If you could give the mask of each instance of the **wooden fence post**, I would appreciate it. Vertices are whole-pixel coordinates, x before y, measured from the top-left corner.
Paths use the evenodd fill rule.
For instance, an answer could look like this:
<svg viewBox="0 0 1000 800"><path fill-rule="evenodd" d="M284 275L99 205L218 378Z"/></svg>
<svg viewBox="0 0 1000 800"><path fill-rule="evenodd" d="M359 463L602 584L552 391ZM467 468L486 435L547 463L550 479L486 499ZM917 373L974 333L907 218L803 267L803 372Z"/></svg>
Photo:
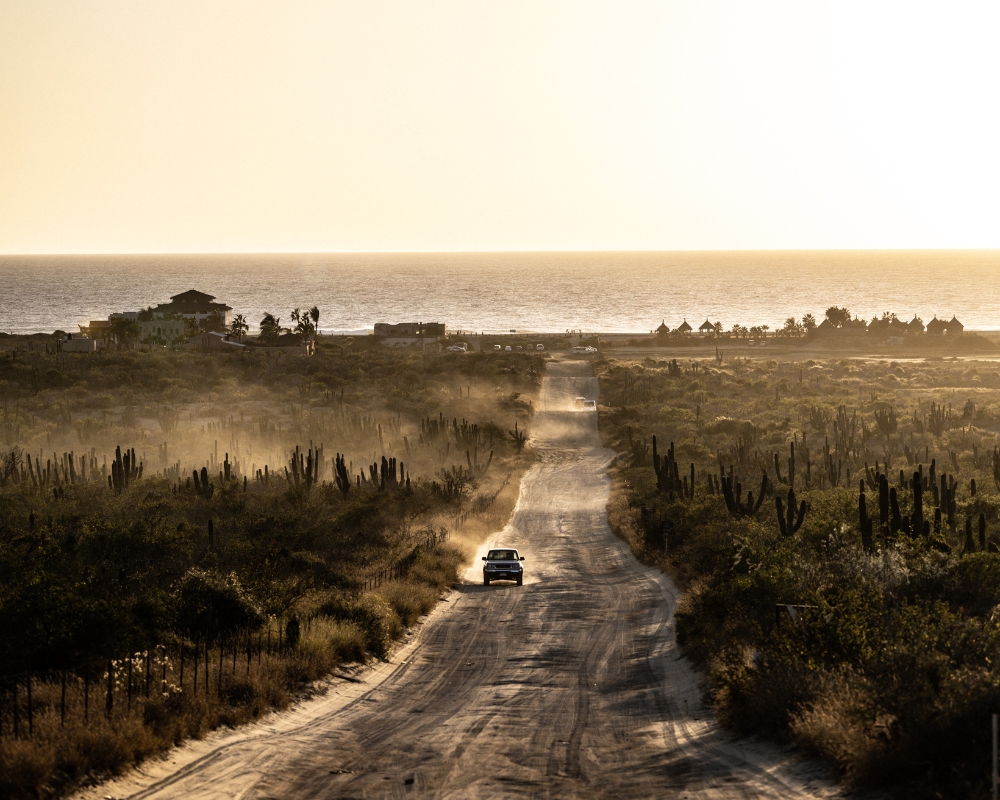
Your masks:
<svg viewBox="0 0 1000 800"><path fill-rule="evenodd" d="M64 669L61 674L61 691L60 714L60 728L64 727L65 721L66 690L66 673Z"/></svg>
<svg viewBox="0 0 1000 800"><path fill-rule="evenodd" d="M132 657L130 653L127 656L127 710L131 712L132 706L132 691L133 687L132 682Z"/></svg>
<svg viewBox="0 0 1000 800"><path fill-rule="evenodd" d="M19 738L19 718L18 685L16 676L14 680L12 704L13 718L13 737L15 740Z"/></svg>
<svg viewBox="0 0 1000 800"><path fill-rule="evenodd" d="M89 722L89 692L90 688L89 673L89 668L86 668L84 672L84 716L85 722Z"/></svg>

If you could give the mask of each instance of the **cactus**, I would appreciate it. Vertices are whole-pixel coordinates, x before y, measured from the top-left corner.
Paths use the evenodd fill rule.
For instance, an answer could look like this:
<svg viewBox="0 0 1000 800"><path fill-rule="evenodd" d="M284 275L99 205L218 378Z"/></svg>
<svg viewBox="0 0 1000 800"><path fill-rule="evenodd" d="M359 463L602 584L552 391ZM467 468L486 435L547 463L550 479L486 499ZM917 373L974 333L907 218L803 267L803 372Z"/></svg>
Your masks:
<svg viewBox="0 0 1000 800"><path fill-rule="evenodd" d="M967 517L965 527L965 534L963 554L975 553L976 549L975 542L973 538L972 529L972 521L971 517Z"/></svg>
<svg viewBox="0 0 1000 800"><path fill-rule="evenodd" d="M887 438L896 432L897 428L897 418L893 406L889 406L880 409L876 409L874 413L875 422L879 432Z"/></svg>
<svg viewBox="0 0 1000 800"><path fill-rule="evenodd" d="M341 454L337 452L335 462L335 482L339 490L345 499L348 497L352 484L349 472L345 463L345 457Z"/></svg>
<svg viewBox="0 0 1000 800"><path fill-rule="evenodd" d="M732 475L721 475L722 490L728 511L732 516L737 518L754 516L759 509L768 490L768 477L764 471L758 495L755 501L753 491L748 491L746 503L741 502L742 486Z"/></svg>
<svg viewBox="0 0 1000 800"><path fill-rule="evenodd" d="M929 415L927 419L927 426L929 431L936 437L942 436L946 428L950 413L946 416L944 405L936 405L932 400Z"/></svg>
<svg viewBox="0 0 1000 800"><path fill-rule="evenodd" d="M525 446L527 439L526 435L523 431L519 431L517 422L515 422L515 429L509 432L509 434L517 452L520 452Z"/></svg>
<svg viewBox="0 0 1000 800"><path fill-rule="evenodd" d="M689 500L694 499L695 481L695 466L692 462L689 467L690 477L681 477L675 457L674 445L672 441L665 456L660 456L657 447L657 440L655 434L652 438L652 451L653 465L659 491L667 494L670 501L674 500L676 495Z"/></svg>
<svg viewBox="0 0 1000 800"><path fill-rule="evenodd" d="M826 476L830 483L831 489L839 486L843 461L838 450L836 459L831 451L828 438L826 438L824 448L824 466Z"/></svg>
<svg viewBox="0 0 1000 800"><path fill-rule="evenodd" d="M643 467L646 465L650 451L648 442L644 439L640 440L633 440L631 428L629 425L627 431L630 447L632 454L632 466L639 467Z"/></svg>
<svg viewBox="0 0 1000 800"><path fill-rule="evenodd" d="M775 503L780 530L783 537L788 537L793 535L801 528L807 508L804 499L798 507L796 516L796 497L793 489L789 489L787 496L787 511L783 506L780 495L775 497Z"/></svg>
<svg viewBox="0 0 1000 800"><path fill-rule="evenodd" d="M868 516L865 491L859 492L859 525L861 532L863 545L868 552L872 552L874 548L873 527L873 522L872 518Z"/></svg>
<svg viewBox="0 0 1000 800"><path fill-rule="evenodd" d="M923 504L923 488L921 474L915 471L913 481L913 511L911 517L911 534L914 536L920 535L924 529Z"/></svg>
<svg viewBox="0 0 1000 800"><path fill-rule="evenodd" d="M210 483L208 475L207 467L203 467L199 476L197 469L192 472L192 476L196 493L203 498L207 500L211 499L214 493L214 486Z"/></svg>
<svg viewBox="0 0 1000 800"><path fill-rule="evenodd" d="M478 457L478 448L474 448L472 454L467 450L466 455L470 474L476 479L480 479L484 477L488 470L492 462L493 456L493 451L491 450L488 458L485 463L480 464Z"/></svg>
<svg viewBox="0 0 1000 800"><path fill-rule="evenodd" d="M901 530L902 526L902 520L898 500L896 487L889 488L889 502L890 510L889 527L890 533L895 534Z"/></svg>
<svg viewBox="0 0 1000 800"><path fill-rule="evenodd" d="M987 547L986 522L985 514L981 512L978 521L978 534L980 550L985 552Z"/></svg>

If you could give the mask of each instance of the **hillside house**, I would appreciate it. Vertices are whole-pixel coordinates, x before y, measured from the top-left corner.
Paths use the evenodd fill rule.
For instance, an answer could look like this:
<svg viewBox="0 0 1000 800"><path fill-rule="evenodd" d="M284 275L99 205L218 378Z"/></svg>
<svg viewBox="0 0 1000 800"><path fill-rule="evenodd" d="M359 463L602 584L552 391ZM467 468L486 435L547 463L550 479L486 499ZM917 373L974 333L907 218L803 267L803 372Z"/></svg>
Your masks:
<svg viewBox="0 0 1000 800"><path fill-rule="evenodd" d="M222 303L214 302L215 297L192 289L171 297L169 303L159 305L152 309L153 320L167 318L175 315L185 319L192 319L199 323L207 319L214 314L218 314L226 327L231 323L231 316L232 308Z"/></svg>

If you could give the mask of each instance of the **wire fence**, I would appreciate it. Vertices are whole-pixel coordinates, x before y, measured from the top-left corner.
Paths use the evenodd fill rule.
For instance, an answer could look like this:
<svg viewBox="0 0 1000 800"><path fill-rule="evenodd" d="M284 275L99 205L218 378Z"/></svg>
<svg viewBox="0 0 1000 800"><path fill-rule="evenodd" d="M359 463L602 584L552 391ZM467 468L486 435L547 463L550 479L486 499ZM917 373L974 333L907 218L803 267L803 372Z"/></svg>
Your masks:
<svg viewBox="0 0 1000 800"><path fill-rule="evenodd" d="M235 699L251 679L258 676L291 650L290 634L297 638L303 627L308 634L314 618L270 617L261 629L240 631L214 640L172 640L137 652L116 654L100 662L96 659L87 666L64 670L28 670L0 677L0 738L24 739L36 735L42 717L47 728L81 722L88 724L102 720L113 725L135 718L143 719L150 704L181 706L206 698ZM410 539L413 546L409 553L359 582L358 590L371 590L407 574L410 558L418 547L434 548L448 540L449 532L445 529L421 531Z"/></svg>

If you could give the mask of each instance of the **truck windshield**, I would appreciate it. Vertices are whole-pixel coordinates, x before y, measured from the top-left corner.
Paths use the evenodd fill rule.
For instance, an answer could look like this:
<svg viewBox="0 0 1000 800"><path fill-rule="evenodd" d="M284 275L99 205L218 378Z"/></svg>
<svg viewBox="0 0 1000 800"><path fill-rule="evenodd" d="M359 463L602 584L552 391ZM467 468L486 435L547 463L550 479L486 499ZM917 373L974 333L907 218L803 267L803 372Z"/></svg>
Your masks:
<svg viewBox="0 0 1000 800"><path fill-rule="evenodd" d="M513 550L490 550L487 556L488 560L517 560L517 553Z"/></svg>

